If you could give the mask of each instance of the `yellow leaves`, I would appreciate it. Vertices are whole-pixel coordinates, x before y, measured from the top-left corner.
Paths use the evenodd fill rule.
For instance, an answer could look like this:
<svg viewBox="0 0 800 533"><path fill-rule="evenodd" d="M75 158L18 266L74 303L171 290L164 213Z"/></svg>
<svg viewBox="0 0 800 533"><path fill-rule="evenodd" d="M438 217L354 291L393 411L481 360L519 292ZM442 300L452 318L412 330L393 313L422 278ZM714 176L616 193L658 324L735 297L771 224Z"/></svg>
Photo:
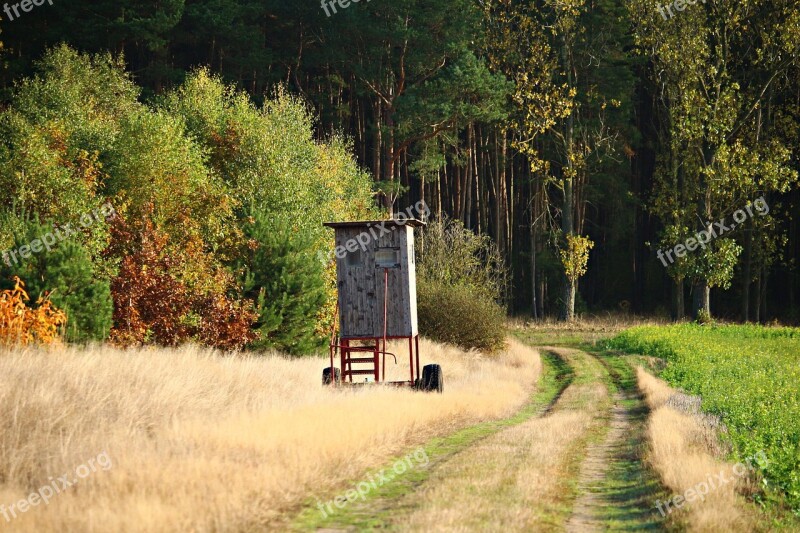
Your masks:
<svg viewBox="0 0 800 533"><path fill-rule="evenodd" d="M60 341L58 329L66 323L67 318L65 314L53 306L48 297L40 297L36 304L36 308L29 308L26 304L30 299L24 288L24 284L19 278L15 277L15 289L0 292L0 346L25 345L36 343L48 345Z"/></svg>
<svg viewBox="0 0 800 533"><path fill-rule="evenodd" d="M588 259L590 250L594 247L594 244L589 238L578 235L567 235L567 244L565 249L559 250L561 261L568 279L573 285L587 272Z"/></svg>

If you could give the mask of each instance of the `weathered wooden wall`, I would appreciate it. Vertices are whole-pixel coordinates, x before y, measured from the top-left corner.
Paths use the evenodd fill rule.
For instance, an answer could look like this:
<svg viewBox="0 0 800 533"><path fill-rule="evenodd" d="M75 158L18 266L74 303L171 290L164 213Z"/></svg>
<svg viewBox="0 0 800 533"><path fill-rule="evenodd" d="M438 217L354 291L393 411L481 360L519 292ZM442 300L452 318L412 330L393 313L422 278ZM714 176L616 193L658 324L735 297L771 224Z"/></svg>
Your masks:
<svg viewBox="0 0 800 533"><path fill-rule="evenodd" d="M340 330L342 338L369 337L383 337L384 269L376 266L376 252L381 248L399 248L400 268L389 268L388 274L387 336L393 337L417 335L416 285L413 226L387 225L388 233L376 229L377 238L369 237L369 242L363 250L360 245L356 252L346 251L343 257L336 257L340 315ZM350 226L336 227L336 246L346 247L348 242L357 239L360 234L369 234L368 225Z"/></svg>

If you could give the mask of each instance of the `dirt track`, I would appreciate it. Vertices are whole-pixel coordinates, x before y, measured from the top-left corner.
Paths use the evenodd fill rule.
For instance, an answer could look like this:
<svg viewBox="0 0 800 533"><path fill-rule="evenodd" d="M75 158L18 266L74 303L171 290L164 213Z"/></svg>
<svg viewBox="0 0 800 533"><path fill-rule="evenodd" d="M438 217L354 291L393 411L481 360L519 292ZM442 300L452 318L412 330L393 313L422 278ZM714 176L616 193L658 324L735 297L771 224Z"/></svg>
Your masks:
<svg viewBox="0 0 800 533"><path fill-rule="evenodd" d="M639 407L634 393L619 390L613 375L600 358L580 350L558 347L541 348L563 364L560 379L567 378L568 385L553 393L551 400L523 420L491 434L432 463L428 475L411 489L396 497L383 497L369 501L356 511L359 516L373 516L367 528L366 522L344 523L331 530L354 531L375 528L385 528L400 531L594 531L640 529L660 529L660 524L651 522L646 499L642 499L641 486L634 478L625 488L615 481L621 476L619 465L638 460L632 454L632 433L639 430L632 407Z"/></svg>

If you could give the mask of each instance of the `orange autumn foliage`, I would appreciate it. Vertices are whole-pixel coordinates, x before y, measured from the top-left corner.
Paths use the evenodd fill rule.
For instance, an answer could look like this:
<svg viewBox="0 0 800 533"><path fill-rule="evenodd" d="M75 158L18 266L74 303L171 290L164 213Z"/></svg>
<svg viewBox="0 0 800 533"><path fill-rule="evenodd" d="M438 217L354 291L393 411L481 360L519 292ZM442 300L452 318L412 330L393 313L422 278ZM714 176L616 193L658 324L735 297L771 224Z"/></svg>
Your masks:
<svg viewBox="0 0 800 533"><path fill-rule="evenodd" d="M130 225L122 216L115 218L111 227L112 243L105 253L121 258L118 274L110 283L114 302L114 327L111 333L111 343L121 347L130 347L150 343L166 346L176 346L191 340L223 350L239 350L258 337L252 326L257 317L250 300L239 301L227 295L223 289L231 282L212 268L202 271L208 273L207 279L218 281L219 285L206 289L186 283L183 271L204 268L203 252L198 247L186 246L181 255L170 253L168 234L158 230L150 218L146 217Z"/></svg>
<svg viewBox="0 0 800 533"><path fill-rule="evenodd" d="M12 290L0 291L0 346L25 345L36 343L41 344L52 344L60 341L59 328L66 324L67 318L63 312L53 306L48 296L40 297L36 303L36 307L30 307L26 304L31 300L24 288L24 284L20 278L14 277L16 287Z"/></svg>

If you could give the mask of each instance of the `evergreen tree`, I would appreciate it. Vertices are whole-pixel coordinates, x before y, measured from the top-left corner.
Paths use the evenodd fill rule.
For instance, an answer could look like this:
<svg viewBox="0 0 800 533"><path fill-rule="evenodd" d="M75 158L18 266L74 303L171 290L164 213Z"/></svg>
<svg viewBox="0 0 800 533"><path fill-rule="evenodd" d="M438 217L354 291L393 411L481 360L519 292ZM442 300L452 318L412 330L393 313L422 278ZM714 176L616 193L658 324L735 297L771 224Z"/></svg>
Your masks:
<svg viewBox="0 0 800 533"><path fill-rule="evenodd" d="M295 355L305 355L321 345L320 338L316 333L314 317L322 311L326 296L324 277L324 266L314 254L312 237L288 219L279 217L270 217L260 212L254 212L246 232L252 243L252 250L245 266L245 295L254 299L259 317L255 325L260 337L251 347L258 349L274 349Z"/></svg>
<svg viewBox="0 0 800 533"><path fill-rule="evenodd" d="M90 256L77 238L72 239L62 233L64 240L46 248L42 243L44 235L52 235L52 241L57 241L55 228L49 224L43 224L36 220L14 221L14 216L7 213L0 225L5 228L15 226L13 250L17 251L24 246L41 250L26 259L19 256L5 256L0 264L0 289L13 289L12 277L17 276L25 282L27 291L34 301L49 292L54 306L67 314L65 337L70 342L102 341L108 337L112 323L113 306L109 281L98 275L97 269Z"/></svg>

